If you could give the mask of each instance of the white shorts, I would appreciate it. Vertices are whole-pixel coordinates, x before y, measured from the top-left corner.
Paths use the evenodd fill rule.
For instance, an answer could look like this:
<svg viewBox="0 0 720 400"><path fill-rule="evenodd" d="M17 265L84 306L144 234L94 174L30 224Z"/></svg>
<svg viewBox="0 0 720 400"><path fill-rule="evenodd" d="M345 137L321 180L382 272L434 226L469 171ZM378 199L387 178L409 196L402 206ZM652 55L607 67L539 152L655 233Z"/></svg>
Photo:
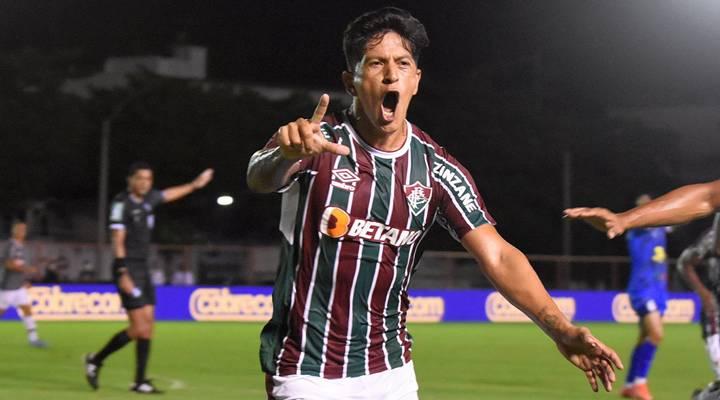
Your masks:
<svg viewBox="0 0 720 400"><path fill-rule="evenodd" d="M418 400L418 386L412 361L402 367L360 377L333 379L325 379L320 377L299 375L281 376L272 376L273 384L272 395L275 400L407 400Z"/></svg>
<svg viewBox="0 0 720 400"><path fill-rule="evenodd" d="M17 307L23 305L29 305L31 304L27 289L23 287L15 290L0 290L0 309L7 309L10 307Z"/></svg>

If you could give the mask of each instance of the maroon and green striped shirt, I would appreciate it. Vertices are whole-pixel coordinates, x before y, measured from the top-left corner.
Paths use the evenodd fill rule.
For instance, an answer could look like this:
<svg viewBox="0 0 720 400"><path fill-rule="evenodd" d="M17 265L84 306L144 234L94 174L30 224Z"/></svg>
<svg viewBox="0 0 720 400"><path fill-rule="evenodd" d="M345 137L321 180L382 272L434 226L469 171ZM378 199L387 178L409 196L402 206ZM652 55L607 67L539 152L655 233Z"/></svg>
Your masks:
<svg viewBox="0 0 720 400"><path fill-rule="evenodd" d="M273 317L261 332L261 366L266 373L283 376L296 374L335 378L362 376L402 366L410 361L412 340L406 328L406 318L409 305L407 290L417 262L416 253L420 242L436 220L458 239L482 224L493 222L469 172L424 132L408 122L408 138L401 149L390 153L371 148L354 130L346 113L326 118L320 128L328 138L350 148L348 157L328 153L303 161L301 170L289 186L281 190L283 197L280 229L283 234L280 265L273 293ZM276 147L276 142L272 138L267 147Z"/></svg>

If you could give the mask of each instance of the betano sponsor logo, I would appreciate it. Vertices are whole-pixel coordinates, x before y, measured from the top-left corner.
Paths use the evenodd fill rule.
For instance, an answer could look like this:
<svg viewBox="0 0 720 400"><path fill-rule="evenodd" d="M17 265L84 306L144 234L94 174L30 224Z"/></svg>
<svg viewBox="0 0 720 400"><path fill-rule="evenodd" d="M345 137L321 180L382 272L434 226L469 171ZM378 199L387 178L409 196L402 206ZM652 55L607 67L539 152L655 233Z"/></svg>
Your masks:
<svg viewBox="0 0 720 400"><path fill-rule="evenodd" d="M39 320L89 321L100 320L126 320L125 311L121 304L119 296L114 292L64 292L60 286L40 286L30 288L29 293L35 318Z"/></svg>
<svg viewBox="0 0 720 400"><path fill-rule="evenodd" d="M461 177L442 163L435 162L433 168L433 173L437 178L443 181L453 190L463 206L468 213L478 210L477 202L471 188L466 180Z"/></svg>
<svg viewBox="0 0 720 400"><path fill-rule="evenodd" d="M692 322L695 312L695 302L691 299L672 299L667 301L667 309L663 317L663 322L668 323L687 323ZM630 299L627 293L620 293L613 298L612 307L613 318L618 322L625 323L636 323L640 320L631 305Z"/></svg>
<svg viewBox="0 0 720 400"><path fill-rule="evenodd" d="M400 229L385 225L381 223L352 217L345 211L336 207L327 207L323 213L320 225L320 231L327 236L337 239L343 237L360 238L372 241L386 244L398 247L412 244L416 242L422 234L421 229L416 231Z"/></svg>
<svg viewBox="0 0 720 400"><path fill-rule="evenodd" d="M513 305L498 292L493 292L486 298L485 308L488 319L493 322L530 322L530 319L521 311ZM552 297L553 301L555 302L562 313L571 321L576 313L576 303L574 298L568 297Z"/></svg>
<svg viewBox="0 0 720 400"><path fill-rule="evenodd" d="M248 321L263 322L269 320L272 315L273 308L271 295L259 294L231 293L229 288L199 288L192 293L189 303L189 311L194 320L201 321ZM440 297L422 297L410 297L410 308L408 312L408 322L441 322L444 315L445 308L444 299Z"/></svg>

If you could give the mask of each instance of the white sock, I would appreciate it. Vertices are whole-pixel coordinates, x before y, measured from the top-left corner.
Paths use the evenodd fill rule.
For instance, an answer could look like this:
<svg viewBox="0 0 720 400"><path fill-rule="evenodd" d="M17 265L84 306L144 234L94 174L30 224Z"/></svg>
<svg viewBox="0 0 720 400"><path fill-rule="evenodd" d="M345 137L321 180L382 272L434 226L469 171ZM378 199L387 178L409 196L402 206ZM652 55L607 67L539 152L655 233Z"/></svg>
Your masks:
<svg viewBox="0 0 720 400"><path fill-rule="evenodd" d="M720 334L714 334L706 338L706 348L711 364L711 368L715 374L716 380L720 380Z"/></svg>
<svg viewBox="0 0 720 400"><path fill-rule="evenodd" d="M32 342L37 341L39 338L37 332L37 326L35 320L30 316L22 316L22 320L27 332L28 336L28 340Z"/></svg>

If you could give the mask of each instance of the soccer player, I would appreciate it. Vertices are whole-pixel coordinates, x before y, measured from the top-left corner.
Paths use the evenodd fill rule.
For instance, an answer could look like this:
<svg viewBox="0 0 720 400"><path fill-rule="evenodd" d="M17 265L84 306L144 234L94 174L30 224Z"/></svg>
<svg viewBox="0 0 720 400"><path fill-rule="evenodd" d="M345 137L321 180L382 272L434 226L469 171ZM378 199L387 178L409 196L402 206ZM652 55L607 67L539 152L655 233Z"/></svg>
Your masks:
<svg viewBox="0 0 720 400"><path fill-rule="evenodd" d="M633 309L640 319L639 323L640 331L638 342L633 351L631 364L622 393L623 397L641 400L648 400L653 399L647 384L647 378L656 350L663 338L662 316L666 310L667 292L667 270L666 233L668 228L658 227L654 228L638 228L627 231L627 237L628 247L631 259L631 274L627 289ZM652 200L648 194L642 194L636 201L636 205L640 206Z"/></svg>
<svg viewBox="0 0 720 400"><path fill-rule="evenodd" d="M25 241L27 234L27 225L21 221L14 221L11 228L11 237L4 252L3 265L5 270L0 285L0 317L10 307L15 307L18 311L27 332L28 340L31 346L41 348L47 347L46 343L38 337L37 325L32 315L31 303L27 290L28 284L27 275L37 272L37 268L27 264L25 249Z"/></svg>
<svg viewBox="0 0 720 400"><path fill-rule="evenodd" d="M720 386L720 315L718 307L720 296L720 213L716 213L712 228L702 235L698 241L683 251L677 262L677 267L687 283L699 296L702 304L701 323L703 338L713 371L716 377L716 382L710 386L716 387ZM703 274L698 274L697 268L703 266L705 269Z"/></svg>
<svg viewBox="0 0 720 400"><path fill-rule="evenodd" d="M341 76L347 92L353 96L353 105L344 112L325 116L330 97L322 95L311 119L300 118L281 127L264 147L251 157L247 174L250 188L260 193L282 192L283 202L280 229L282 234L281 261L273 292L273 316L262 331L260 356L269 399L417 399L417 386L411 354L412 339L406 327L409 283L418 260L417 247L435 221L445 227L476 259L486 275L507 299L530 316L555 342L561 353L585 374L593 390L597 391L599 382L609 391L615 379L614 368L622 365L616 353L594 337L588 329L572 326L551 299L524 255L498 234L470 173L426 133L406 120L408 107L419 86L421 74L418 64L421 50L429 44L424 26L406 11L391 6L361 15L346 27L343 44L347 69Z"/></svg>
<svg viewBox="0 0 720 400"><path fill-rule="evenodd" d="M592 208L582 207L567 209L563 212L566 217L583 220L597 229L606 233L610 239L622 234L625 230L642 227L653 226L669 226L683 223L709 215L714 211L720 209L720 179L712 182L683 186L651 201L643 205L621 213L614 213L604 208Z"/></svg>
<svg viewBox="0 0 720 400"><path fill-rule="evenodd" d="M99 372L105 359L114 352L121 349L132 340L136 340L136 370L134 383L130 389L138 393L148 394L160 392L145 375L154 325L155 289L151 282L148 261L151 234L155 224L154 209L161 204L177 200L207 185L212 180L213 170L207 169L189 183L160 190L153 189L153 171L149 164L137 161L130 166L127 182L127 190L117 195L112 202L110 214L110 224L113 256L113 275L123 307L127 311L129 326L114 335L111 339L99 352L85 355L85 373L88 382L93 389L97 390Z"/></svg>

